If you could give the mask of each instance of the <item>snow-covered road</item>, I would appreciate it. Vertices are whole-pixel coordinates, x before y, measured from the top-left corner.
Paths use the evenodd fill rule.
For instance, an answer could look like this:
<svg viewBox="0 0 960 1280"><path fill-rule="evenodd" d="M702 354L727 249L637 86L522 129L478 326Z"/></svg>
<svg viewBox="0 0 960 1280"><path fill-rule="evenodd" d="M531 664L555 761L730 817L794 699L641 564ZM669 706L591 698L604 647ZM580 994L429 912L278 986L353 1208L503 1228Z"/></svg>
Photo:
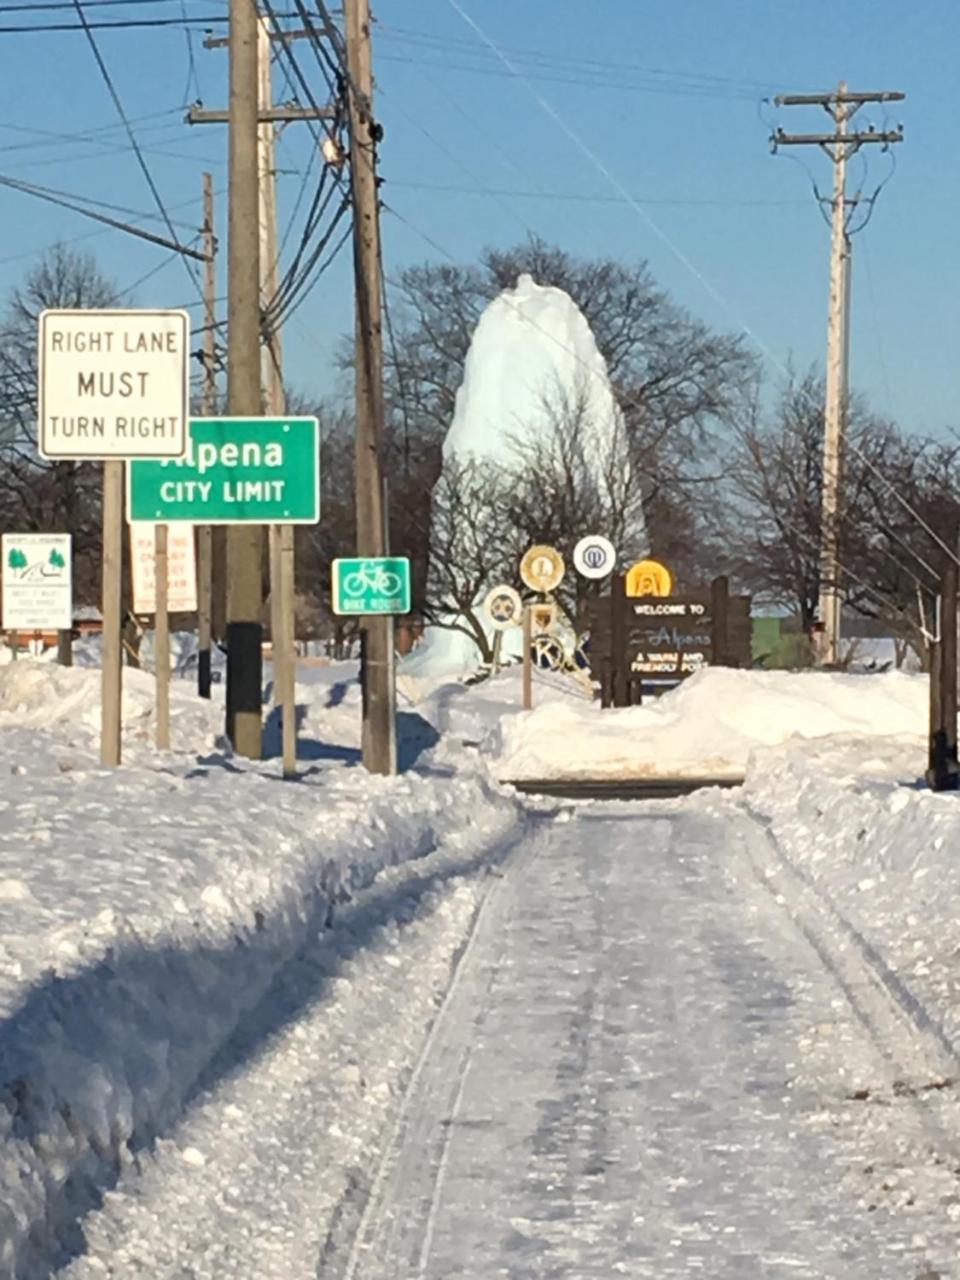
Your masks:
<svg viewBox="0 0 960 1280"><path fill-rule="evenodd" d="M591 805L536 824L516 848L464 858L442 851L385 873L281 980L202 1084L179 1124L87 1219L69 1279L286 1280L491 1280L495 1277L709 1277L893 1280L960 1276L960 1122L947 1050L903 1010L844 931L816 910L802 884L768 886L763 828L732 803L710 800L638 805Z"/></svg>
<svg viewBox="0 0 960 1280"><path fill-rule="evenodd" d="M586 810L568 825L556 824L515 860L488 902L413 1086L351 1256L340 1273L352 1280L490 1280L494 1277L793 1277L898 1280L959 1274L957 1112L938 1047L904 1019L876 982L864 957L839 948L797 901L779 901L766 889L750 851L763 833L731 808L722 820L688 805Z"/></svg>

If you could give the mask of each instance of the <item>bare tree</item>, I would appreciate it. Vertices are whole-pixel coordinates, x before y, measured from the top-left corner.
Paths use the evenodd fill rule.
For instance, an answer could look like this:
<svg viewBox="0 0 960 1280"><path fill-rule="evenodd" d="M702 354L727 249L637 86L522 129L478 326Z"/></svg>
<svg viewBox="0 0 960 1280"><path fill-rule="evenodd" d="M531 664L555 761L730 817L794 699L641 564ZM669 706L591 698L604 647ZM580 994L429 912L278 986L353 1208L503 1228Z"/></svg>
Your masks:
<svg viewBox="0 0 960 1280"><path fill-rule="evenodd" d="M941 553L930 530L942 536L944 519L957 511L960 486L957 477L958 446L904 434L895 425L872 414L861 397L852 396L849 402L839 535L840 560L846 608L883 621L893 636L923 650L923 617L929 615ZM738 423L725 490L728 500L726 525L737 576L761 596L796 609L804 629L810 632L816 621L820 587L821 504L824 394L822 380L812 372L788 385L772 413L763 413L758 392Z"/></svg>
<svg viewBox="0 0 960 1280"><path fill-rule="evenodd" d="M436 625L459 631L474 640L484 661L490 661L491 645L479 608L488 592L500 582L519 586L518 566L523 553L534 543L547 542L570 554L578 538L591 531L606 532L619 547L640 553L645 547L640 485L632 470L622 419L613 405L608 418L598 421L600 409L583 381L571 388L557 386L543 391L534 423L514 423L503 456L495 458L460 455L446 457L429 506L421 507L430 528L429 561L425 598L426 613ZM576 617L581 598L590 592L587 584L571 571L557 595L571 617Z"/></svg>

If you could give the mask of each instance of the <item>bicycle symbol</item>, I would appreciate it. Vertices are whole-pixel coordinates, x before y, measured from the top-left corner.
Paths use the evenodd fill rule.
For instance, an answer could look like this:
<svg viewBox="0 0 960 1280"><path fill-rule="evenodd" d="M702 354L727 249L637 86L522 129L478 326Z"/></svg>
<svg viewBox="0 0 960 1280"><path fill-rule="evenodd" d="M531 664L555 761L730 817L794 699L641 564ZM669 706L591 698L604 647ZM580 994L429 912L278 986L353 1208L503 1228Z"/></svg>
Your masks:
<svg viewBox="0 0 960 1280"><path fill-rule="evenodd" d="M368 593L394 598L400 594L402 585L400 577L396 574L375 563L363 563L360 569L347 575L342 583L345 596L356 599Z"/></svg>

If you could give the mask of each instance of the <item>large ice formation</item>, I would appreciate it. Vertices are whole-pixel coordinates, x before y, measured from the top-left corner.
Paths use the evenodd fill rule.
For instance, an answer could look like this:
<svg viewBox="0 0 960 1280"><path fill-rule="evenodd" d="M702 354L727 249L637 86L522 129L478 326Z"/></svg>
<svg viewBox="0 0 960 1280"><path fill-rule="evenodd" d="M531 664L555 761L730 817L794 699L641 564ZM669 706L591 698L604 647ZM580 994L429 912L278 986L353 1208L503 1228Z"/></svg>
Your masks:
<svg viewBox="0 0 960 1280"><path fill-rule="evenodd" d="M465 363L463 382L457 393L454 416L443 446L444 474L474 461L504 468L505 484L516 469L518 456L534 447L547 459L558 446L558 423L578 421L577 449L583 482L595 486L601 504L620 511L620 528L570 530L573 537L592 532L616 533L622 557L628 560L648 549L639 486L633 482L622 416L611 389L606 364L583 313L563 289L539 285L526 273L487 306L475 330ZM480 656L473 640L444 628L429 627L420 647L403 662L404 673L418 678L458 677L475 668ZM502 511L476 512L470 538L483 537L482 520L502 520ZM505 652L519 652L519 633L509 632ZM515 577L515 566L504 567L509 581Z"/></svg>

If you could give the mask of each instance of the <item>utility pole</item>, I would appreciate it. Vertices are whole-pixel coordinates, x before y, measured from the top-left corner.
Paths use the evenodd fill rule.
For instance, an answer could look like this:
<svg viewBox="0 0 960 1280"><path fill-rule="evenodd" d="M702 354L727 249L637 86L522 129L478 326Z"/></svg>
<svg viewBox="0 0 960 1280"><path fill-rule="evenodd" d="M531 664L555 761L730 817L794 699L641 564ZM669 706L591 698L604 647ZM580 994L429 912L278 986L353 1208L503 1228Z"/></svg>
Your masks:
<svg viewBox="0 0 960 1280"><path fill-rule="evenodd" d="M344 7L349 86L348 92L355 279L356 403L356 506L358 554L363 557L385 556L388 534L383 481L382 448L385 414L383 387L381 254L377 178L377 146L382 132L373 115L373 82L369 0L345 0ZM361 680L363 695L362 751L365 768L374 773L391 774L396 771L394 646L392 617L372 617L363 621Z"/></svg>
<svg viewBox="0 0 960 1280"><path fill-rule="evenodd" d="M261 312L264 317L264 343L262 349L263 408L269 417L283 416L286 408L282 371L282 350L279 330L268 314L268 307L276 300L279 284L279 258L277 224L275 149L276 125L268 118L273 108L271 76L271 37L266 20L261 18L258 44L260 125L259 129L261 293ZM296 776L295 666L293 617L294 601L294 531L291 526L273 525L269 529L272 657L274 676L274 703L281 711L283 772L285 777Z"/></svg>
<svg viewBox="0 0 960 1280"><path fill-rule="evenodd" d="M203 176L203 234L205 261L204 288L203 379L203 412L205 417L213 417L216 411L216 325L215 312L216 279L213 178L208 171ZM197 527L198 660L198 695L208 700L211 695L211 664L213 593L213 527L206 525ZM223 581L218 581L217 590L223 591Z"/></svg>
<svg viewBox="0 0 960 1280"><path fill-rule="evenodd" d="M826 370L821 507L821 537L819 622L820 659L824 666L839 664L842 608L841 571L839 549L842 514L843 465L849 380L849 325L852 252L850 218L860 201L860 195L848 199L846 186L847 160L865 144L880 144L885 147L903 140L902 128L880 132L873 128L853 133L848 124L863 104L902 101L906 95L893 91L853 94L842 81L835 92L823 94L780 95L774 100L778 106L822 106L831 117L835 128L831 133L787 134L778 127L773 136L773 146L817 145L833 160L833 175L827 365Z"/></svg>
<svg viewBox="0 0 960 1280"><path fill-rule="evenodd" d="M260 375L260 263L258 185L258 17L254 0L229 0L229 191L228 296L228 412L231 417L260 417L262 410ZM256 525L231 526L227 533L227 733L238 754L255 760L262 755L262 588L261 567L262 529Z"/></svg>
<svg viewBox="0 0 960 1280"><path fill-rule="evenodd" d="M253 0L230 0L229 37L207 37L205 48L228 47L230 62L230 99L228 111L191 107L185 118L191 124L228 123L230 135L228 285L228 414L232 417L260 417L263 413L260 358L261 298L261 218L260 211L261 143L260 124L336 119L337 106L261 105L260 49L262 26ZM236 526L226 530L227 628L227 733L239 754L258 759L262 752L262 532L260 526ZM293 532L289 532L283 572L291 582L289 597L293 597ZM275 254L266 256L265 266L269 268ZM285 720L285 744L290 732ZM285 40L299 33L282 33Z"/></svg>

